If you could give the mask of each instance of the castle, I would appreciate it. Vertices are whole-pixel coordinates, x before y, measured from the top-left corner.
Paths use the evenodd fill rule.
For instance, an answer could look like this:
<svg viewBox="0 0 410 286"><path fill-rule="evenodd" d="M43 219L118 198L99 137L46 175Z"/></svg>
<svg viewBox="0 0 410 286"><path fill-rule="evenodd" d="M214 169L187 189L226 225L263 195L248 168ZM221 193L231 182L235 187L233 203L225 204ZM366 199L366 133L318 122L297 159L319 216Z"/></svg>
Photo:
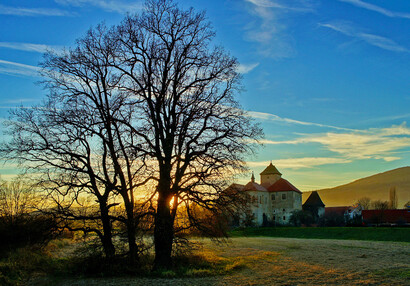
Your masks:
<svg viewBox="0 0 410 286"><path fill-rule="evenodd" d="M235 184L234 187L247 195L249 202L249 212L253 215L255 224L259 226L269 223L286 224L288 223L293 211L302 210L302 192L299 190L288 181L282 178L282 175L275 166L271 163L264 171L260 173L260 184L256 183L255 180L254 174L252 173L251 181L245 185Z"/></svg>

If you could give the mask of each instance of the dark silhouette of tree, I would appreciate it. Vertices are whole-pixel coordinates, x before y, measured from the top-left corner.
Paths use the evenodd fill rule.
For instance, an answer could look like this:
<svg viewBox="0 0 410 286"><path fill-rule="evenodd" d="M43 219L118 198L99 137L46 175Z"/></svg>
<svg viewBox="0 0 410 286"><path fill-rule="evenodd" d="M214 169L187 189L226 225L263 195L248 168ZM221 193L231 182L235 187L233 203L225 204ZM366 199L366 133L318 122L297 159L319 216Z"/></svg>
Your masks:
<svg viewBox="0 0 410 286"><path fill-rule="evenodd" d="M389 202L387 201L376 200L372 202L372 208L375 210L385 210L389 209Z"/></svg>
<svg viewBox="0 0 410 286"><path fill-rule="evenodd" d="M192 225L199 228L203 226L192 213L192 205L198 205L216 212L233 201L235 197L223 196L223 191L226 187L225 178L244 168L243 156L253 149L246 141L260 138L262 131L250 121L233 97L240 87L240 77L236 70L238 66L238 62L220 47L212 47L211 43L215 33L203 12L197 14L193 9L181 10L172 1L162 0L148 0L146 4L145 12L140 15L127 17L114 33L113 37L118 36L119 47L115 51L117 61L116 66L122 73L120 88L139 100L134 106L140 118L133 126L133 130L143 141L136 149L151 158L156 170L157 192L154 239L155 243L155 268L169 268L171 264L172 245L175 232L174 223L178 208L183 203Z"/></svg>
<svg viewBox="0 0 410 286"><path fill-rule="evenodd" d="M135 115L132 98L117 88L119 77L110 66L112 43L108 37L105 26L99 26L95 29L91 29L84 38L79 40L76 47L60 54L50 52L45 55L43 66L44 85L50 92L45 102L32 108L18 108L12 112L13 120L9 122L9 133L12 137L11 142L2 146L2 153L5 157L19 161L26 170L42 174L39 182L48 194L47 198L52 200L56 207L51 212L70 230L96 233L100 237L106 257L112 257L115 251L112 239L113 231L112 222L121 222L126 224L127 228L130 257L134 261L136 256L134 194L135 188L142 184L140 174L142 170L146 171L143 157L135 155L133 146L138 144L134 134L126 125L117 122L130 122ZM122 198L126 216L113 216L109 211L118 204L118 195Z"/></svg>
<svg viewBox="0 0 410 286"><path fill-rule="evenodd" d="M83 231L93 231L101 237L107 257L114 254L112 243L112 223L118 221L126 224L131 258L135 258L136 248L135 238L137 223L140 217L154 212L155 269L171 267L172 247L176 233L192 227L209 234L222 233L210 224L225 214L234 212L235 205L244 202L239 192L226 191L228 179L245 169L244 156L252 152L255 145L251 144L262 136L261 130L240 107L234 96L241 88L237 61L221 48L211 46L215 33L203 12L197 13L193 9L181 10L172 0L147 0L143 14L126 17L121 24L110 29L100 26L90 30L85 38L79 40L76 48L60 54L47 53L44 64L45 85L51 92L45 104L31 109L18 109L14 111L15 121L10 122L11 143L4 146L3 154L23 162L27 167L43 174L43 183L58 206L59 213L69 220L90 220L102 224L102 228L81 227ZM135 190L151 180L157 185L140 212L135 210ZM76 214L74 206L81 206L84 195L97 203L94 207L88 207L85 213ZM111 210L118 202L118 197L124 205L125 216L113 216ZM188 218L184 223L175 223L177 216Z"/></svg>

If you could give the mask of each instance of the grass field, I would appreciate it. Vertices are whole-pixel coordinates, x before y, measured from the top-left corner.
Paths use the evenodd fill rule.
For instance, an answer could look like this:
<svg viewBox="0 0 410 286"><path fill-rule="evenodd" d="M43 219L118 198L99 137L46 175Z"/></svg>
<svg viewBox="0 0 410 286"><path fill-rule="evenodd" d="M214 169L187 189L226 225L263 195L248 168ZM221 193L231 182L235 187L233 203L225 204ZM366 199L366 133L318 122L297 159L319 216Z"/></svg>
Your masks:
<svg viewBox="0 0 410 286"><path fill-rule="evenodd" d="M203 262L192 266L192 270L184 276L179 276L173 270L156 277L145 275L113 277L78 277L72 276L60 277L57 281L53 277L39 276L29 281L28 285L55 285L66 286L79 285L90 286L109 285L113 286L140 285L146 286L165 285L227 286L272 285L372 285L393 285L397 286L410 285L410 255L408 243L394 242L315 239L281 238L265 237L240 237L231 239L228 243L216 244L208 239L200 239L201 246L193 254L203 258Z"/></svg>
<svg viewBox="0 0 410 286"><path fill-rule="evenodd" d="M297 238L320 239L360 240L375 241L387 241L406 242L410 242L410 228L403 228L395 227L397 228L375 227L309 227L305 228L301 227L267 227L263 228L249 228L237 229L230 232L230 236L235 237L278 237Z"/></svg>

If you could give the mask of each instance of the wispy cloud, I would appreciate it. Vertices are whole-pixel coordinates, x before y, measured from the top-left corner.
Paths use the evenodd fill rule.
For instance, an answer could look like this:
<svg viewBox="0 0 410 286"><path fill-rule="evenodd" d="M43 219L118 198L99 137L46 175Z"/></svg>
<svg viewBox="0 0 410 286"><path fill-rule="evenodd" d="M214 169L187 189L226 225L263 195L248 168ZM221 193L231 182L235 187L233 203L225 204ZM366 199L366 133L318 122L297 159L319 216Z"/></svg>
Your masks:
<svg viewBox="0 0 410 286"><path fill-rule="evenodd" d="M393 161L401 158L397 156L397 152L406 148L410 148L410 130L404 122L403 124L386 128L375 128L347 133L337 133L331 132L323 134L317 134L309 135L292 140L280 141L264 140L263 144L294 144L317 143L322 145L330 151L337 153L345 158L349 160L356 159L382 159L386 161Z"/></svg>
<svg viewBox="0 0 410 286"><path fill-rule="evenodd" d="M6 48L16 50L26 51L33 52L44 53L49 50L60 50L63 48L59 46L50 46L42 44L25 43L7 42L0 42L0 48Z"/></svg>
<svg viewBox="0 0 410 286"><path fill-rule="evenodd" d="M324 165L335 164L344 164L352 162L350 159L341 158L323 157L305 157L303 158L297 158L281 159L275 160L275 165L280 169L291 169L312 168L318 166ZM269 165L270 161L260 161L258 162L247 162L247 165L251 167L265 167Z"/></svg>
<svg viewBox="0 0 410 286"><path fill-rule="evenodd" d="M356 130L352 129L340 127L329 125L317 123L301 121L293 119L281 117L277 115L268 113L259 112L251 111L247 111L248 115L253 118L257 119L275 121L291 124L310 126L314 126L318 127L329 128L333 129L350 131L354 131Z"/></svg>
<svg viewBox="0 0 410 286"><path fill-rule="evenodd" d="M246 74L250 72L258 66L259 66L259 63L255 63L251 64L240 64L237 69L237 72L242 74Z"/></svg>
<svg viewBox="0 0 410 286"><path fill-rule="evenodd" d="M283 15L287 13L303 13L315 11L311 1L305 0L279 1L281 0L246 0L244 1L250 4L247 7L250 14L256 17L256 21L247 25L245 29L246 31L245 37L249 41L259 43L259 51L263 56L275 58L284 58L291 57L296 53L293 47L293 39L287 31L287 26Z"/></svg>
<svg viewBox="0 0 410 286"><path fill-rule="evenodd" d="M11 75L26 76L38 77L39 75L40 68L38 67L24 64L13 62L2 60L0 58L0 73L3 74Z"/></svg>
<svg viewBox="0 0 410 286"><path fill-rule="evenodd" d="M128 2L113 0L55 0L56 3L63 5L79 7L86 6L94 6L109 12L125 13L130 12L135 12L139 10L143 7L142 1L136 1Z"/></svg>
<svg viewBox="0 0 410 286"><path fill-rule="evenodd" d="M0 5L0 14L4 15L25 16L73 16L74 14L70 12L58 9L46 8L34 8L16 7L12 7L8 6Z"/></svg>
<svg viewBox="0 0 410 286"><path fill-rule="evenodd" d="M340 0L338 1L349 3L355 6L362 8L379 13L386 16L394 18L406 18L410 19L410 13L394 12L376 5L359 0Z"/></svg>
<svg viewBox="0 0 410 286"><path fill-rule="evenodd" d="M327 28L338 32L343 34L363 41L371 45L387 50L397 52L410 52L407 48L400 45L394 41L388 38L360 31L359 29L351 24L344 22L333 22L331 23L319 23L319 26Z"/></svg>

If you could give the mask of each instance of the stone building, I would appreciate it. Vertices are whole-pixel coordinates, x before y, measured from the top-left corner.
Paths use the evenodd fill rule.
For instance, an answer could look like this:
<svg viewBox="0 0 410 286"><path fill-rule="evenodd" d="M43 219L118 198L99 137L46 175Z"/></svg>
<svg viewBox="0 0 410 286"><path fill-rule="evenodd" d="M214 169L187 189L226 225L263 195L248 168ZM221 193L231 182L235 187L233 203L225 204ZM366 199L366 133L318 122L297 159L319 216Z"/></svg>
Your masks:
<svg viewBox="0 0 410 286"><path fill-rule="evenodd" d="M302 192L299 190L288 181L282 177L282 175L272 163L271 163L264 171L260 173L260 184L256 183L254 175L252 174L251 181L244 185L235 184L235 188L240 190L247 195L249 202L249 212L254 218L254 222L259 226L268 224L287 224L293 211L300 210L302 209Z"/></svg>

